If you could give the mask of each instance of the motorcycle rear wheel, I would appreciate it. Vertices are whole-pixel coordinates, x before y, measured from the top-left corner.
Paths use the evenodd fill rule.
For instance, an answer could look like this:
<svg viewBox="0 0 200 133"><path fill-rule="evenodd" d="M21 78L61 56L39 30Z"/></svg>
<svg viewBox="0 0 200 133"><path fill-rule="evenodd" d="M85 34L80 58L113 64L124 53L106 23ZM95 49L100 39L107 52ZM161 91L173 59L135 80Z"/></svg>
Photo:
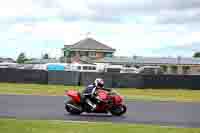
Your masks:
<svg viewBox="0 0 200 133"><path fill-rule="evenodd" d="M127 108L125 105L119 105L121 106L116 106L111 109L110 111L112 115L116 116L120 116L124 114L125 112L126 114Z"/></svg>
<svg viewBox="0 0 200 133"><path fill-rule="evenodd" d="M69 100L65 105L65 110L71 114L74 115L80 115L82 112L74 109L68 106L67 104L69 104L73 105L77 107L76 103L75 105L73 101Z"/></svg>

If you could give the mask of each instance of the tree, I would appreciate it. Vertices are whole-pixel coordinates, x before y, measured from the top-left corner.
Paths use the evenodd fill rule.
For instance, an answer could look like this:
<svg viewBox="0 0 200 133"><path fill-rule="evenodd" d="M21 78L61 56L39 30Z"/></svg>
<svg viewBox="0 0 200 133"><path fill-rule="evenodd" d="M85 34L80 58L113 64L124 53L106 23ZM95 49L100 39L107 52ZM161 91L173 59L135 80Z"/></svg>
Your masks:
<svg viewBox="0 0 200 133"><path fill-rule="evenodd" d="M167 70L168 66L166 65L161 65L162 70L165 72L167 72Z"/></svg>
<svg viewBox="0 0 200 133"><path fill-rule="evenodd" d="M26 63L24 62L28 60L27 59L25 53L21 52L23 53L20 53L17 59L17 63L21 64Z"/></svg>
<svg viewBox="0 0 200 133"><path fill-rule="evenodd" d="M47 53L43 55L42 59L49 59L49 55Z"/></svg>
<svg viewBox="0 0 200 133"><path fill-rule="evenodd" d="M176 74L178 70L178 66L174 65L172 66L171 67L173 75L174 74Z"/></svg>
<svg viewBox="0 0 200 133"><path fill-rule="evenodd" d="M200 52L195 52L193 56L195 58L200 58Z"/></svg>

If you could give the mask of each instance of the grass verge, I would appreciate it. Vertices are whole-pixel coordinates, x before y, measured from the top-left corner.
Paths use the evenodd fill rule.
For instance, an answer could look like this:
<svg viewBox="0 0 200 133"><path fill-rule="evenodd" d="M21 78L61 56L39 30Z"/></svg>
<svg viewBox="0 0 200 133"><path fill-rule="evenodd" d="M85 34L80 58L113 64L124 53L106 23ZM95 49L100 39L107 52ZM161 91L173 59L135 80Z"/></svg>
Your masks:
<svg viewBox="0 0 200 133"><path fill-rule="evenodd" d="M200 102L200 90L193 90L173 89L143 89L127 88L123 88L121 89L117 89L118 92L129 100L138 100L157 101L168 101L187 102ZM32 95L40 95L59 96L63 96L65 90L73 89L80 90L85 87L75 86L53 85L30 84L26 84L8 83L0 83L0 94L13 94Z"/></svg>
<svg viewBox="0 0 200 133"><path fill-rule="evenodd" d="M56 121L36 120L25 120L5 119L0 119L0 131L3 133L95 133L100 133L104 132L113 133L160 133L198 133L200 132L200 128L185 128L165 127L149 125L144 125L126 124L122 124L102 123L73 123L60 121Z"/></svg>

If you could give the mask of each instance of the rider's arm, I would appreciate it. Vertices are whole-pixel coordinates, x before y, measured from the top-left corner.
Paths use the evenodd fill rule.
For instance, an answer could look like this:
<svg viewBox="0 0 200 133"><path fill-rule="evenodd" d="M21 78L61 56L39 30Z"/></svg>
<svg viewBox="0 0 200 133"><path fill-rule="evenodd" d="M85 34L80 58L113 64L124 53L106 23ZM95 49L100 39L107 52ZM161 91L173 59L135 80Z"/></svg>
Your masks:
<svg viewBox="0 0 200 133"><path fill-rule="evenodd" d="M93 88L93 86L89 85L83 90L83 94L86 95L91 95Z"/></svg>
<svg viewBox="0 0 200 133"><path fill-rule="evenodd" d="M94 95L96 91L96 87L95 86L92 90L91 96L95 96Z"/></svg>

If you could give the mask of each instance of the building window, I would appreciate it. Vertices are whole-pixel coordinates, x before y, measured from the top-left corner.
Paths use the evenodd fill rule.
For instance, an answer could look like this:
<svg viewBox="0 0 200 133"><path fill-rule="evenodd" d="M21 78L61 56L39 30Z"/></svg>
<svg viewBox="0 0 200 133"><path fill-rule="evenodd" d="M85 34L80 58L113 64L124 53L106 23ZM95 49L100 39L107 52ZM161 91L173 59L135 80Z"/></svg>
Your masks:
<svg viewBox="0 0 200 133"><path fill-rule="evenodd" d="M104 56L107 57L112 57L112 53L105 53Z"/></svg>
<svg viewBox="0 0 200 133"><path fill-rule="evenodd" d="M89 54L89 52L87 51L85 53L87 57Z"/></svg>
<svg viewBox="0 0 200 133"><path fill-rule="evenodd" d="M80 56L87 56L87 53L84 51L80 51L79 55L80 53Z"/></svg>
<svg viewBox="0 0 200 133"><path fill-rule="evenodd" d="M73 57L77 54L75 52L71 52L70 55L70 57Z"/></svg>
<svg viewBox="0 0 200 133"><path fill-rule="evenodd" d="M78 66L78 70L81 70L81 66Z"/></svg>
<svg viewBox="0 0 200 133"><path fill-rule="evenodd" d="M90 66L89 65L88 70L92 70L92 67Z"/></svg>
<svg viewBox="0 0 200 133"><path fill-rule="evenodd" d="M83 70L88 70L88 67L87 66L83 66Z"/></svg>
<svg viewBox="0 0 200 133"><path fill-rule="evenodd" d="M183 68L183 74L188 74L190 70L190 66L183 66L182 70Z"/></svg>
<svg viewBox="0 0 200 133"><path fill-rule="evenodd" d="M92 57L96 57L96 52L92 51L93 52L89 52L89 56Z"/></svg>
<svg viewBox="0 0 200 133"><path fill-rule="evenodd" d="M171 71L173 74L177 74L178 72L178 67L176 66L171 66Z"/></svg>
<svg viewBox="0 0 200 133"><path fill-rule="evenodd" d="M63 49L64 55L64 57L69 57L70 55L70 49L65 48Z"/></svg>
<svg viewBox="0 0 200 133"><path fill-rule="evenodd" d="M83 66L83 70L96 70L96 67L90 66Z"/></svg>

